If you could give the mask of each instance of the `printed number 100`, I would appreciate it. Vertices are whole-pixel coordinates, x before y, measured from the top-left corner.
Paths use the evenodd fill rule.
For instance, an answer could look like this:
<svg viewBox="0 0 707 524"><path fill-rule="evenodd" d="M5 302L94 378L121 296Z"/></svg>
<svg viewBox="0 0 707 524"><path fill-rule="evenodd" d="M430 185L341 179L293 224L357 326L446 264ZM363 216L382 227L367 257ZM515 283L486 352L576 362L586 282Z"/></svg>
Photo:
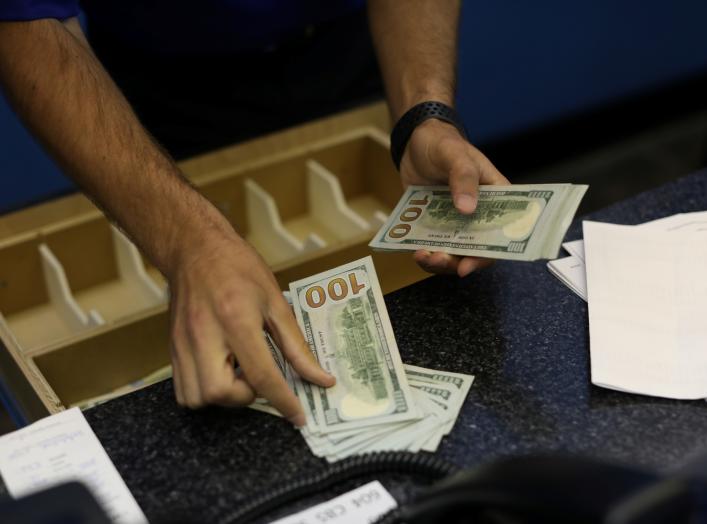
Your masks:
<svg viewBox="0 0 707 524"><path fill-rule="evenodd" d="M367 286L364 284L358 284L356 273L350 273L347 275L348 283L344 278L338 277L329 281L326 290L320 285L315 285L307 289L305 296L306 302L310 308L318 308L322 306L326 303L327 298L337 301L342 300L348 296L350 290L354 296Z"/></svg>
<svg viewBox="0 0 707 524"><path fill-rule="evenodd" d="M429 195L425 195L424 199L412 199L408 201L409 207L406 207L402 212L399 217L400 222L391 228L388 234L391 238L399 239L407 235L411 230L411 222L413 222L419 218L423 211L423 207L414 207L417 206L426 206L429 202Z"/></svg>

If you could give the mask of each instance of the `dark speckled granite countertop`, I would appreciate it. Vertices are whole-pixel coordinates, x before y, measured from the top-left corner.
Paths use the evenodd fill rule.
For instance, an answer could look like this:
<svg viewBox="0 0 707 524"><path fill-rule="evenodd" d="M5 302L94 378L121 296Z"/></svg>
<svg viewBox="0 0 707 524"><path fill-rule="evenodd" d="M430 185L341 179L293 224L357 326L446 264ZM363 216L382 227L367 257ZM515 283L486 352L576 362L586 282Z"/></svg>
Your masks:
<svg viewBox="0 0 707 524"><path fill-rule="evenodd" d="M418 365L473 374L477 377L453 431L443 442L436 455L465 468L499 457L540 451L563 450L664 470L681 465L689 456L707 449L707 404L703 401L677 401L620 393L590 385L587 305L547 272L545 261L530 263L499 262L493 267L464 279L435 277L385 296L403 361ZM149 519L156 521L178 517L196 522L211 522L244 499L271 486L328 467L324 461L312 456L299 434L283 420L250 410L207 409L195 413L177 408L169 381L89 410L85 415ZM703 171L593 214L591 219L632 225L676 213L707 209L707 171ZM405 498L416 488L411 478L384 476L384 484L399 498ZM566 239L581 238L581 222L575 221ZM338 494L332 491L300 504L305 506Z"/></svg>

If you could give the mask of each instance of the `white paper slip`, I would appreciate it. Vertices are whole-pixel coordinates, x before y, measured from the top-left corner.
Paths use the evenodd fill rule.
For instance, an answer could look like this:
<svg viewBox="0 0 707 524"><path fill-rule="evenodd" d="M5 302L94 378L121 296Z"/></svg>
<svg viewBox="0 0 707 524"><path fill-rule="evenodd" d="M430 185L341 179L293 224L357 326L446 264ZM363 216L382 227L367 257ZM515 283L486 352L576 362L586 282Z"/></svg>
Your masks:
<svg viewBox="0 0 707 524"><path fill-rule="evenodd" d="M700 231L707 231L707 211L700 211L702 212L685 213L647 223L656 226L660 226L667 231L674 231L672 232L685 231L697 232Z"/></svg>
<svg viewBox="0 0 707 524"><path fill-rule="evenodd" d="M667 230L679 229L685 227L689 224L702 223L707 227L707 212L696 212L698 213L677 214L639 224L632 227L638 227L653 228ZM572 241L563 243L562 246L569 254L579 259L584 263L585 261L585 254L584 239Z"/></svg>
<svg viewBox="0 0 707 524"><path fill-rule="evenodd" d="M350 524L371 523L389 511L397 507L397 503L379 481L373 481L356 489L323 503L319 504L301 512L270 523L272 524Z"/></svg>
<svg viewBox="0 0 707 524"><path fill-rule="evenodd" d="M551 273L586 301L586 274L584 266L585 262L585 251L584 242L582 239L563 243L563 247L572 257L550 261L547 266ZM694 232L707 231L707 211L677 214L643 223L635 226L626 226L644 229L653 229L674 232Z"/></svg>
<svg viewBox="0 0 707 524"><path fill-rule="evenodd" d="M705 319L707 304L707 231L667 231L584 221L584 228L588 299L592 382L600 386L643 394L680 399L707 398L707 323Z"/></svg>
<svg viewBox="0 0 707 524"><path fill-rule="evenodd" d="M10 494L16 498L62 483L74 480L80 481L87 486L113 521L118 524L146 524L147 520L91 428L78 408L72 408L41 420L21 429L0 437L0 472Z"/></svg>
<svg viewBox="0 0 707 524"><path fill-rule="evenodd" d="M584 241L581 239L577 240L563 243L562 246L569 254L579 259L583 262L585 258L584 249Z"/></svg>
<svg viewBox="0 0 707 524"><path fill-rule="evenodd" d="M549 271L579 296L586 301L587 300L586 277L584 261L575 256L572 256L547 262Z"/></svg>

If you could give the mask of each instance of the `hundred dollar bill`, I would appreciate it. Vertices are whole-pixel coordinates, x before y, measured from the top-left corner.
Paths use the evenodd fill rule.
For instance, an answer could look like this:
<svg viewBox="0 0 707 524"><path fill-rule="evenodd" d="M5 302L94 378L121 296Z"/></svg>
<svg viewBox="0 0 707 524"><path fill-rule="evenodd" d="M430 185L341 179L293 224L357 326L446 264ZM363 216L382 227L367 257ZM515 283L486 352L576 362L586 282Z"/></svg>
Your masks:
<svg viewBox="0 0 707 524"><path fill-rule="evenodd" d="M404 368L411 387L424 391L434 401L439 405L445 404L447 408L443 408L450 415L435 437L431 439L421 448L430 451L436 449L442 437L450 433L455 423L465 399L474 380L474 376L470 375L439 370L434 370L412 365L405 364Z"/></svg>
<svg viewBox="0 0 707 524"><path fill-rule="evenodd" d="M307 423L306 428L303 428L303 433L306 435L312 432L318 432L318 421L315 409L314 395L311 384L302 380L297 373L289 364L270 334L264 331L264 335L267 346L274 360L277 367L283 375L288 385L295 393L299 397L303 407ZM255 410L282 417L282 414L264 398L258 397L248 407Z"/></svg>
<svg viewBox="0 0 707 524"><path fill-rule="evenodd" d="M409 364L404 364L404 370L409 381L424 382L434 384L448 384L463 392L463 398L467 394L475 377L472 375L439 370L435 370Z"/></svg>
<svg viewBox="0 0 707 524"><path fill-rule="evenodd" d="M437 406L441 409L442 413L441 417L442 423L437 427L435 432L429 435L422 447L422 449L429 451L433 451L437 449L443 437L450 433L456 421L463 403L465 395L460 390L456 390L453 386L412 381L411 379L410 384L412 388L422 391Z"/></svg>
<svg viewBox="0 0 707 524"><path fill-rule="evenodd" d="M294 370L292 370L282 353L270 334L265 331L263 332L266 344L270 352L277 367L287 382L290 389L295 390L294 383L296 379ZM248 407L258 411L262 411L282 418L282 414L263 397L258 397Z"/></svg>
<svg viewBox="0 0 707 524"><path fill-rule="evenodd" d="M476 211L470 215L462 215L455 209L449 186L409 186L388 220L377 233L369 245L376 250L401 251L424 249L431 251L440 251L456 255L527 261L543 258L556 258L563 238L588 187L584 185L562 184L535 184L531 185L481 186Z"/></svg>
<svg viewBox="0 0 707 524"><path fill-rule="evenodd" d="M314 399L313 393L311 389L311 384L302 381L299 376L286 359L270 334L266 331L263 331L267 347L278 368L287 382L288 386L298 395L303 406L307 424L303 430L303 434L308 435L312 432L318 431L318 423L316 417ZM248 406L252 409L280 417L283 415L264 398L258 397ZM291 307L292 304L289 291L283 291L283 296ZM300 395L304 392L304 396Z"/></svg>
<svg viewBox="0 0 707 524"><path fill-rule="evenodd" d="M430 435L436 432L442 422L440 417L441 411L418 390L413 390L413 397L420 411L421 418L412 422L396 424L393 432L386 433L374 441L366 442L344 450L337 450L333 453L338 457L342 458L351 454L399 449L406 449L414 452L420 450L420 445L426 441Z"/></svg>
<svg viewBox="0 0 707 524"><path fill-rule="evenodd" d="M314 398L319 432L325 434L357 428L415 419L418 414L405 374L371 257L367 257L319 274L291 283L290 288L293 307L297 320L314 355L322 367L337 378L337 384L329 389L310 385ZM296 385L301 399L306 397L301 380Z"/></svg>

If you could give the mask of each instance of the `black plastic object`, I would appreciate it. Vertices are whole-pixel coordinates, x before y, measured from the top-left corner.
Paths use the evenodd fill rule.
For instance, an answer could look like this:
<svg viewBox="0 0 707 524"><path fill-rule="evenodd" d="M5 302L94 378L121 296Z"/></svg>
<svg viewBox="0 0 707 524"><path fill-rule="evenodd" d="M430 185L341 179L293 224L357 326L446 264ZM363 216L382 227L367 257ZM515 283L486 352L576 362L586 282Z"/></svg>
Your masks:
<svg viewBox="0 0 707 524"><path fill-rule="evenodd" d="M579 457L563 456L532 456L505 460L457 474L438 483L411 503L399 507L379 519L377 524L429 524L441 522L452 524L544 524L562 523L583 524L676 524L689 522L694 509L689 483L681 478L661 478L654 474L622 466Z"/></svg>
<svg viewBox="0 0 707 524"><path fill-rule="evenodd" d="M14 500L9 499L0 503L0 523L5 524L112 524L112 522L86 487L77 482L63 484Z"/></svg>
<svg viewBox="0 0 707 524"><path fill-rule="evenodd" d="M246 524L286 504L330 488L338 483L360 477L378 473L398 473L422 476L431 481L436 481L456 472L457 468L430 455L405 452L379 452L352 457L327 467L321 472L312 476L295 480L288 484L276 488L250 501L220 520L220 524Z"/></svg>

